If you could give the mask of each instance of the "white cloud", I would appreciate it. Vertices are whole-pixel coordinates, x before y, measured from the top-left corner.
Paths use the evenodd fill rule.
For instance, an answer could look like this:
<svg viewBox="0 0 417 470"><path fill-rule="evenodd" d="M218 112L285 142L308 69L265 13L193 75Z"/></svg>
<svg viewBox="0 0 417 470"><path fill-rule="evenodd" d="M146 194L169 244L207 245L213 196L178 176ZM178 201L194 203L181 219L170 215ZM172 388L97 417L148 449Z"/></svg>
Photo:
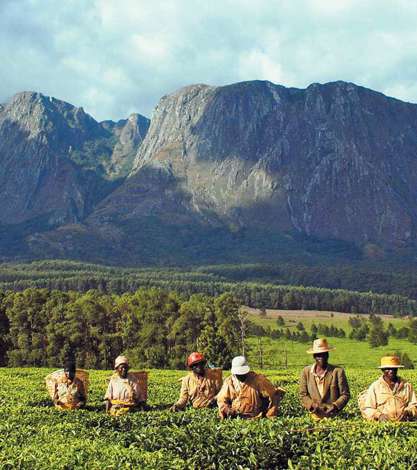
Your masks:
<svg viewBox="0 0 417 470"><path fill-rule="evenodd" d="M240 55L239 62L239 79L246 80L249 75L253 79L268 80L277 83L283 83L287 82L285 75L279 62L276 61L266 53L258 50L251 50Z"/></svg>
<svg viewBox="0 0 417 470"><path fill-rule="evenodd" d="M417 57L415 25L417 21L417 3L413 0L259 0L255 2L248 0L170 0L150 2L146 0L73 0L65 2L58 0L1 0L0 5L0 54L2 58L0 73L0 101L4 101L20 90L37 90L83 107L99 119L120 119L134 110L148 116L161 96L189 83L226 84L241 80L264 79L290 86L304 87L313 82L323 82L341 79L354 82L417 103L417 88L415 84Z"/></svg>

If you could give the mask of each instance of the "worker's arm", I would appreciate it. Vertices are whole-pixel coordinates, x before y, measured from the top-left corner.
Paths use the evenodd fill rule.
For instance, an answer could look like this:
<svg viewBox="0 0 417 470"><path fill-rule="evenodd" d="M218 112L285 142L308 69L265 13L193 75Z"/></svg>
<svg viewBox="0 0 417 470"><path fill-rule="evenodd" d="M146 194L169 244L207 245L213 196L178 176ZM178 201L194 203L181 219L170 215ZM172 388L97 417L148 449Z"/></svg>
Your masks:
<svg viewBox="0 0 417 470"><path fill-rule="evenodd" d="M269 399L269 405L264 415L269 418L277 416L278 412L278 407L280 399L276 389L272 383L265 376L261 375L259 377L259 383L260 387L261 395Z"/></svg>
<svg viewBox="0 0 417 470"><path fill-rule="evenodd" d="M309 411L315 411L313 410L314 406L314 403L308 391L308 385L307 387L308 380L306 370L305 368L301 373L299 387L299 396L300 400L305 408Z"/></svg>
<svg viewBox="0 0 417 470"><path fill-rule="evenodd" d="M407 417L411 417L416 418L417 416L417 400L415 392L411 383L407 383L408 401L405 411Z"/></svg>
<svg viewBox="0 0 417 470"><path fill-rule="evenodd" d="M217 396L217 401L219 409L219 415L222 419L232 415L232 411L231 407L232 401L231 392L229 382L228 380L225 380L222 387L219 392Z"/></svg>
<svg viewBox="0 0 417 470"><path fill-rule="evenodd" d="M54 387L53 402L56 404L58 404L59 399L58 392L58 386L57 382L54 383Z"/></svg>
<svg viewBox="0 0 417 470"><path fill-rule="evenodd" d="M186 406L188 402L189 398L189 382L188 377L184 377L181 382L180 396L176 403L171 407L171 411L176 411L183 410Z"/></svg>
<svg viewBox="0 0 417 470"><path fill-rule="evenodd" d="M382 414L377 408L377 395L376 388L375 384L371 384L371 386L369 387L364 400L364 405L362 411L363 415L365 416L367 420L374 421L372 420L378 421Z"/></svg>
<svg viewBox="0 0 417 470"><path fill-rule="evenodd" d="M348 383L346 375L344 369L339 369L337 372L337 382L339 393L339 398L332 404L339 410L343 409L346 405L350 398L350 392Z"/></svg>
<svg viewBox="0 0 417 470"><path fill-rule="evenodd" d="M110 409L112 405L111 406L111 401L113 398L113 389L111 379L110 381L107 388L107 390L104 398L105 400L106 413L107 411L108 413Z"/></svg>

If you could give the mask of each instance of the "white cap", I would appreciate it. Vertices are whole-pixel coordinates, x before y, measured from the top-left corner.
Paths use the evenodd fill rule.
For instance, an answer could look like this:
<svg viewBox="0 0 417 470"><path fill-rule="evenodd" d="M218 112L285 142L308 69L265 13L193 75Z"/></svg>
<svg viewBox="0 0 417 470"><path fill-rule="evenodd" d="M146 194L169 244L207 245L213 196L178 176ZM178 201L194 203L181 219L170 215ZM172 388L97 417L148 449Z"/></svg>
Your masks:
<svg viewBox="0 0 417 470"><path fill-rule="evenodd" d="M116 358L114 368L116 369L122 364L124 364L128 365L128 358L126 356L120 355Z"/></svg>
<svg viewBox="0 0 417 470"><path fill-rule="evenodd" d="M238 356L232 359L231 373L235 375L243 375L247 374L250 370L250 368L245 357L243 356Z"/></svg>

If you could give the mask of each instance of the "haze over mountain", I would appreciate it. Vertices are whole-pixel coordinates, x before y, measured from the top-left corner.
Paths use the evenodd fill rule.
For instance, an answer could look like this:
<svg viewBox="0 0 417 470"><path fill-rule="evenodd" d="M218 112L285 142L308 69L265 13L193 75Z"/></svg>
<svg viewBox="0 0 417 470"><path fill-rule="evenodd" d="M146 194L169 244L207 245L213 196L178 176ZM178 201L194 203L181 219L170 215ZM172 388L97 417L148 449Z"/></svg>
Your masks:
<svg viewBox="0 0 417 470"><path fill-rule="evenodd" d="M64 257L129 264L268 260L281 256L303 256L301 240L313 239L336 244L352 253L372 247L391 250L414 246L416 240L417 202L417 106L347 82L310 85L307 89L286 88L263 80L218 87L199 85L189 86L162 98L156 108L148 131L148 121L140 115L133 115L127 121L98 123L79 108L35 93L21 93L0 109L0 198L3 255L23 254L29 257Z"/></svg>

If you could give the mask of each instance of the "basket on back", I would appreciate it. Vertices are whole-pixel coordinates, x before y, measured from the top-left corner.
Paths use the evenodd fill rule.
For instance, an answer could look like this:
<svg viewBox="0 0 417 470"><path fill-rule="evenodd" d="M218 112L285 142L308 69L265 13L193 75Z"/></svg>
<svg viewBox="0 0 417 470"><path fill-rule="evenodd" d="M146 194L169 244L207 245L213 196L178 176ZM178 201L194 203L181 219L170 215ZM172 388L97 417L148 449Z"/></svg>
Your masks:
<svg viewBox="0 0 417 470"><path fill-rule="evenodd" d="M48 375L45 379L47 389L49 394L52 400L54 397L55 389L55 385L66 380L65 376L64 369L60 369L53 372ZM86 398L88 397L89 379L89 374L87 370L81 369L76 369L76 377L83 382L84 387L86 396Z"/></svg>
<svg viewBox="0 0 417 470"><path fill-rule="evenodd" d="M147 401L148 391L148 372L146 371L130 371L129 369L129 375L133 375L137 380L142 394L141 398L142 400L140 401ZM117 373L115 371L112 376L107 379L107 385L113 376L114 377L118 377Z"/></svg>
<svg viewBox="0 0 417 470"><path fill-rule="evenodd" d="M206 368L206 373L207 377L216 381L220 383L221 385L222 381L222 376L223 370L220 368L208 368L207 370Z"/></svg>
<svg viewBox="0 0 417 470"><path fill-rule="evenodd" d="M148 391L148 372L144 371L129 371L129 374L131 374L135 376L139 383L140 390L142 391L142 395L143 401L147 401Z"/></svg>

